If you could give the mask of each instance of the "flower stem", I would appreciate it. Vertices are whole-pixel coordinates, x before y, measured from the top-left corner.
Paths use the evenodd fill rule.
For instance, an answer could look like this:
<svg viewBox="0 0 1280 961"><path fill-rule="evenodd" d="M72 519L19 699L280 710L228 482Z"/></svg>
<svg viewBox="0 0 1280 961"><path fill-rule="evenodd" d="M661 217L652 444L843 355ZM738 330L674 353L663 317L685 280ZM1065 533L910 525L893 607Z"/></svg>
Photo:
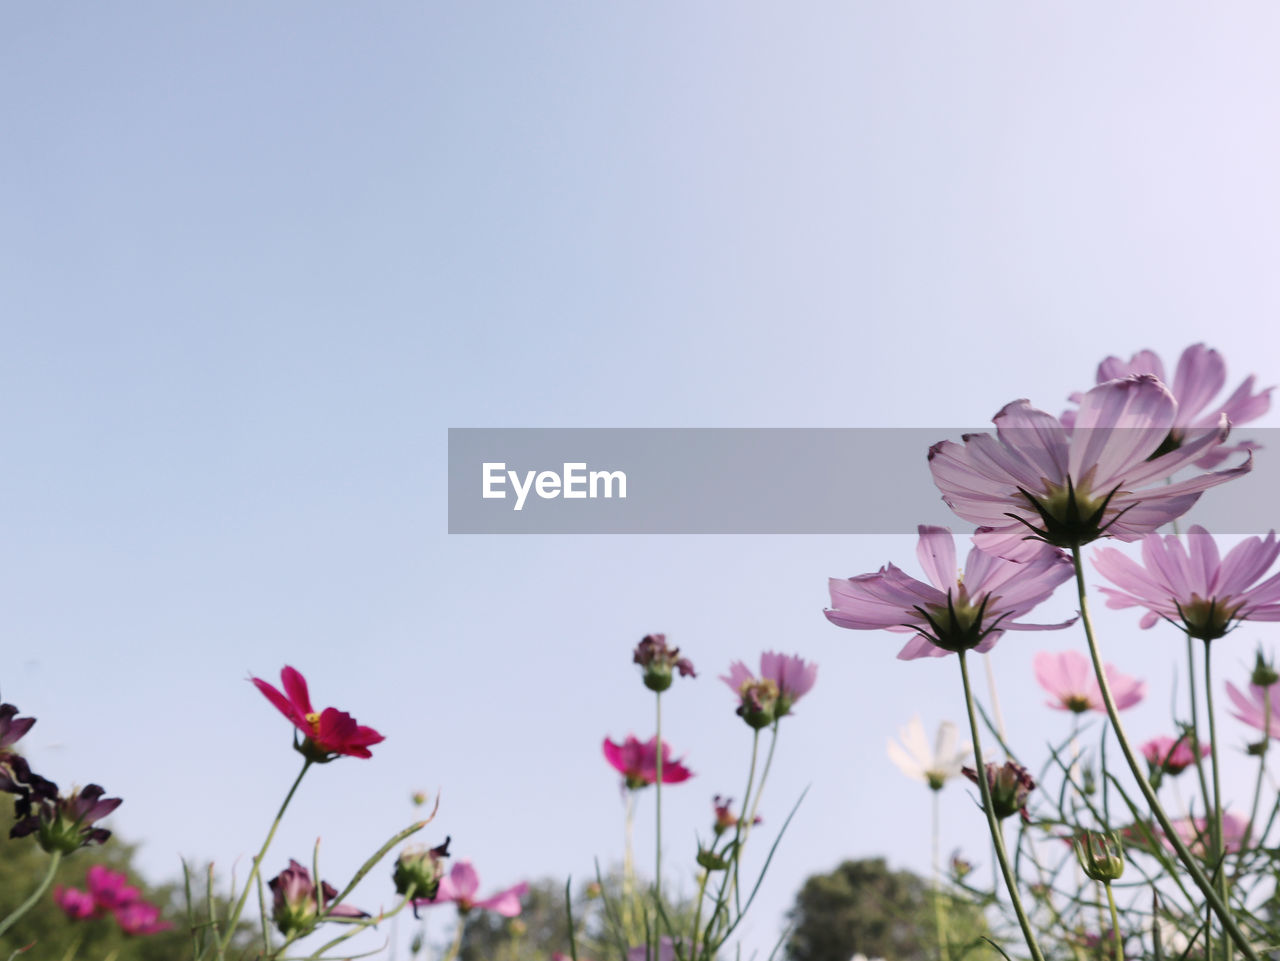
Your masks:
<svg viewBox="0 0 1280 961"><path fill-rule="evenodd" d="M661 904L662 872L661 864L662 852L662 817L661 796L663 776L663 748L661 714L661 691L655 693L656 735L657 742L656 751L656 767L655 798L656 809L655 828L655 867L654 898L655 904L660 910Z"/></svg>
<svg viewBox="0 0 1280 961"><path fill-rule="evenodd" d="M1112 888L1110 883L1104 883L1110 911L1112 929L1115 946L1115 961L1125 961L1123 949L1123 942L1120 930L1116 905Z"/></svg>
<svg viewBox="0 0 1280 961"><path fill-rule="evenodd" d="M1214 862L1217 866L1220 894L1224 903L1229 903L1228 875L1225 864L1226 846L1224 835L1222 797L1220 784L1218 743L1216 735L1211 673L1211 643L1204 641L1204 665L1206 708L1209 728L1213 787L1212 831L1211 839ZM1227 961L1231 961L1231 942L1224 938L1226 942L1225 952Z"/></svg>
<svg viewBox="0 0 1280 961"><path fill-rule="evenodd" d="M0 936L6 931L39 902L52 883L63 854L55 849L50 855L49 864L46 874L32 894L11 913L0 922Z"/></svg>
<svg viewBox="0 0 1280 961"><path fill-rule="evenodd" d="M465 917L460 911L457 918L456 930L454 938L442 961L454 961L458 956L461 948L465 926Z"/></svg>
<svg viewBox="0 0 1280 961"><path fill-rule="evenodd" d="M301 770L289 790L282 803L259 852L255 858L249 875L246 879L241 893L231 914L226 921L226 929L222 940L218 945L218 955L224 954L234 936L237 924L242 913L250 891L255 887L255 879L259 876L262 862L287 809L297 789L313 762L310 758L306 758Z"/></svg>
<svg viewBox="0 0 1280 961"><path fill-rule="evenodd" d="M942 899L941 873L939 851L940 801L940 791L934 788L931 792L932 798L932 843L931 847L933 875L933 896L935 907L935 917L939 947L940 961L949 961L949 951L947 934L946 917Z"/></svg>
<svg viewBox="0 0 1280 961"><path fill-rule="evenodd" d="M985 763L982 755L981 740L966 659L966 652L962 650L958 654L962 677L967 714L969 719L982 806L986 815L997 859L1018 921L1033 961L1046 961L1038 944L1020 897L1004 843L1000 825L995 815Z"/></svg>
<svg viewBox="0 0 1280 961"><path fill-rule="evenodd" d="M1118 710L1107 679L1088 609L1081 554L1078 545L1071 548L1075 570L1080 614L1099 687L1114 732L1123 754L1150 810L1198 888L1203 893L1210 908L1219 916L1228 934L1250 961L1260 961L1259 957L1210 881L1170 822L1135 755L1118 717Z"/></svg>

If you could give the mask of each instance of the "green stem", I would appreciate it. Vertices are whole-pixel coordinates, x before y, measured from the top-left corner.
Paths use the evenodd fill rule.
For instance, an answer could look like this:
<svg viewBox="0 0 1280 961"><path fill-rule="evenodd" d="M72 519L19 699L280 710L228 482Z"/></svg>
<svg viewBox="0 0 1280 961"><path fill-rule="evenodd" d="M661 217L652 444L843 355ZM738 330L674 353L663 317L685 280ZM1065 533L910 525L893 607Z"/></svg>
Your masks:
<svg viewBox="0 0 1280 961"><path fill-rule="evenodd" d="M454 938L442 961L453 961L458 957L462 943L465 926L465 915L460 912L458 913L456 929Z"/></svg>
<svg viewBox="0 0 1280 961"><path fill-rule="evenodd" d="M1271 709L1270 697L1267 696L1264 705L1264 736L1261 742L1259 757L1259 767L1252 799L1249 819L1245 827L1245 831L1237 858L1237 877L1240 872L1253 836L1260 801L1261 791L1266 770L1266 758L1270 737ZM1258 841L1260 846L1264 836L1259 835Z"/></svg>
<svg viewBox="0 0 1280 961"><path fill-rule="evenodd" d="M1149 808L1181 861L1204 896L1210 908L1218 915L1231 938L1250 961L1261 960L1210 881L1176 831L1160 803L1135 755L1118 717L1118 712L1105 671L1089 613L1080 548L1074 545L1071 550L1075 571L1080 615L1099 687L1112 727L1127 763Z"/></svg>
<svg viewBox="0 0 1280 961"><path fill-rule="evenodd" d="M692 944L690 950L690 957L693 961L697 961L698 955L698 941L702 910L706 889L710 875L710 870L704 869L700 876L698 893L695 903L696 907L692 931Z"/></svg>
<svg viewBox="0 0 1280 961"><path fill-rule="evenodd" d="M1119 927L1118 914L1112 888L1110 883L1104 883L1109 905L1115 950L1115 961L1125 961L1123 949L1123 943Z"/></svg>
<svg viewBox="0 0 1280 961"><path fill-rule="evenodd" d="M244 884L243 889L230 916L227 920L225 933L218 945L219 955L225 953L235 932L237 924L250 892L255 886L254 882L259 875L262 862L287 809L297 789L313 762L310 758L306 758L301 770L293 783L280 807L260 850L255 858L249 875ZM319 885L318 877L315 884Z"/></svg>
<svg viewBox="0 0 1280 961"><path fill-rule="evenodd" d="M939 853L940 799L940 788L932 789L932 842L931 847L933 874L933 895L935 907L935 917L940 953L940 961L949 961L949 951L946 922L946 916L942 901L941 874Z"/></svg>
<svg viewBox="0 0 1280 961"><path fill-rule="evenodd" d="M661 905L662 870L661 864L662 854L662 812L661 799L663 772L663 748L661 714L661 692L655 692L655 709L657 734L655 800L656 808L655 831L655 871L654 894L655 904Z"/></svg>
<svg viewBox="0 0 1280 961"><path fill-rule="evenodd" d="M704 945L711 945L715 928L722 919L722 912L727 916L731 882L736 885L742 833L742 817L739 817L735 830L732 848L732 863L725 873L717 893L715 906L703 937ZM753 728L752 750L746 787L743 798L742 811L746 812L752 789L758 757L759 729ZM728 927L728 917L723 917L724 925Z"/></svg>
<svg viewBox="0 0 1280 961"><path fill-rule="evenodd" d="M981 739L967 665L965 651L959 651L958 656L962 677L967 714L969 718L978 781L983 809L986 816L996 855L1015 913L1033 961L1045 961L1022 903L1008 858L1000 825L995 816L988 777L981 747Z"/></svg>
<svg viewBox="0 0 1280 961"><path fill-rule="evenodd" d="M0 935L2 935L33 907L38 903L53 882L55 874L62 858L62 852L55 850L50 855L47 872L32 894L11 913L0 922Z"/></svg>
<svg viewBox="0 0 1280 961"><path fill-rule="evenodd" d="M1218 745L1216 734L1212 688L1211 661L1211 643L1204 641L1204 662L1206 705L1209 726L1213 788L1212 830L1213 862L1217 865L1220 894L1224 903L1229 903L1228 873L1225 866L1226 848L1223 826L1223 813ZM1226 940L1226 959L1231 961L1231 941Z"/></svg>

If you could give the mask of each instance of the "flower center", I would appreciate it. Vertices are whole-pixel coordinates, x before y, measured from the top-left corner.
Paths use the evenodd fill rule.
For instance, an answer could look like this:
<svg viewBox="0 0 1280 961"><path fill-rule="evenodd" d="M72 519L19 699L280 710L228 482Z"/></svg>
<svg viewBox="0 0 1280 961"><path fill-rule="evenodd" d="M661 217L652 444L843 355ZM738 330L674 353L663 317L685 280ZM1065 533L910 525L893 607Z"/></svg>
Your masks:
<svg viewBox="0 0 1280 961"><path fill-rule="evenodd" d="M316 712L310 712L305 715L304 719L311 728L313 735L319 735L319 730L320 714Z"/></svg>
<svg viewBox="0 0 1280 961"><path fill-rule="evenodd" d="M1063 703L1066 708L1071 711L1078 714L1085 713L1091 706L1088 698L1082 695L1076 694L1068 695L1063 698Z"/></svg>

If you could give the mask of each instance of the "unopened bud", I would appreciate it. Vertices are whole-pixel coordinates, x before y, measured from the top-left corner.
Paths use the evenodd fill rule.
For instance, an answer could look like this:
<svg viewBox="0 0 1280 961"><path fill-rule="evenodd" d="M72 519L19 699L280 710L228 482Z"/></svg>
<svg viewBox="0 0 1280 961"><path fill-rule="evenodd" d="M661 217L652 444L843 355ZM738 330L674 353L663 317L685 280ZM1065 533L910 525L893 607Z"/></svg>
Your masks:
<svg viewBox="0 0 1280 961"><path fill-rule="evenodd" d="M1102 832L1086 831L1083 835L1075 840L1073 844L1077 858L1084 873L1091 879L1108 884L1122 876L1125 863L1123 849L1119 836L1113 832Z"/></svg>
<svg viewBox="0 0 1280 961"><path fill-rule="evenodd" d="M443 858L447 857L450 838L447 837L444 843L434 848L415 846L405 848L398 857L393 872L393 880L396 892L403 896L409 896L411 889L413 898L431 899L435 897L444 872Z"/></svg>

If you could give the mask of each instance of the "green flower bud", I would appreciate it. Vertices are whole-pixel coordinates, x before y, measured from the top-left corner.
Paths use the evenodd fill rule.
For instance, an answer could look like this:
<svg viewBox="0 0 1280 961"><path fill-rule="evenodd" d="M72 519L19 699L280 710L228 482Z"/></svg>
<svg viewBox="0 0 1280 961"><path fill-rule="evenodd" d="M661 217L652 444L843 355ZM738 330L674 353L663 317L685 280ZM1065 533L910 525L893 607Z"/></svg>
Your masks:
<svg viewBox="0 0 1280 961"><path fill-rule="evenodd" d="M1122 843L1115 832L1100 832L1088 831L1073 842L1076 855L1082 869L1089 878L1107 884L1120 878L1123 873L1125 863Z"/></svg>
<svg viewBox="0 0 1280 961"><path fill-rule="evenodd" d="M406 897L412 889L414 899L431 899L435 897L444 872L443 859L448 856L449 837L444 843L434 848L412 846L404 849L397 859L393 873L393 880L396 892Z"/></svg>

